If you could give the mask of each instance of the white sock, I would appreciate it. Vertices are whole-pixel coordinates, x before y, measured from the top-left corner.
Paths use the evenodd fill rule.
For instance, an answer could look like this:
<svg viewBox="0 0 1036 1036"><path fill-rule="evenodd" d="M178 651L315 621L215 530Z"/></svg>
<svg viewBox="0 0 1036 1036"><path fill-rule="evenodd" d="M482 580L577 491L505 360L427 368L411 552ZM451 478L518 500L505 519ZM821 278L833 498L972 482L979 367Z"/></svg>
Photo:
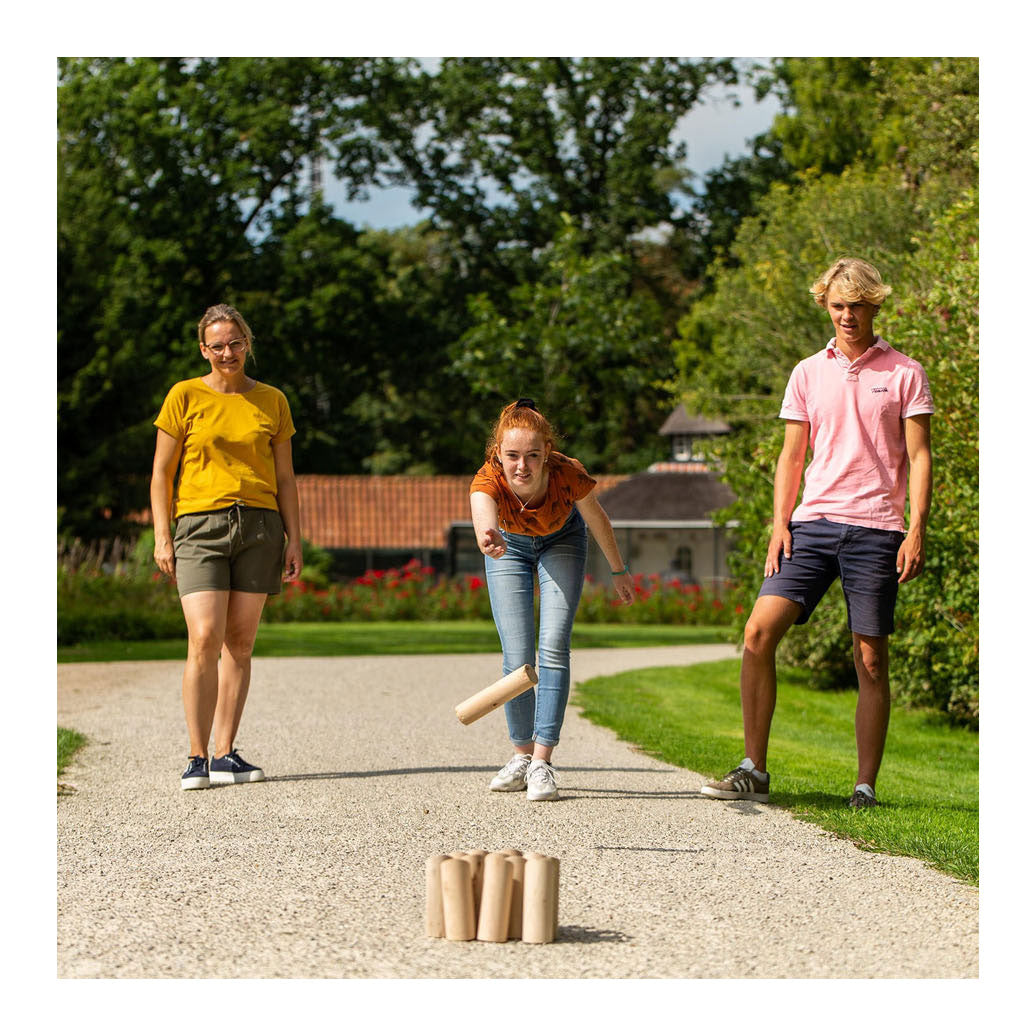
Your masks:
<svg viewBox="0 0 1036 1036"><path fill-rule="evenodd" d="M739 765L740 768L748 770L754 774L758 779L763 780L767 777L767 772L756 769L754 762L749 757L745 757Z"/></svg>
<svg viewBox="0 0 1036 1036"><path fill-rule="evenodd" d="M855 786L855 790L863 791L872 798L876 797L874 789L868 784L864 783L860 783Z"/></svg>

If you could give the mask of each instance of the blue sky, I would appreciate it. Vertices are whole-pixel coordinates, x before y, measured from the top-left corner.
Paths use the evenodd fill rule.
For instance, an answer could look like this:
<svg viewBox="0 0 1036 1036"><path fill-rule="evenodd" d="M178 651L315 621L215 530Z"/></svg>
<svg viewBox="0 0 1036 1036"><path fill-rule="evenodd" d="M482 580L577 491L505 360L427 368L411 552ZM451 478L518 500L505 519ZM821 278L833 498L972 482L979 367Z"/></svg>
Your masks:
<svg viewBox="0 0 1036 1036"><path fill-rule="evenodd" d="M727 88L717 88L706 94L705 99L679 122L675 137L688 144L687 166L699 177L722 164L726 156L735 157L747 152L746 142L768 128L779 108L775 99L769 96L761 103L756 103L751 87L741 87L734 91L740 100L740 107L725 97L732 92ZM416 223L422 215L410 205L411 192L405 188L372 189L368 201L345 201L342 186L332 181L325 184L325 196L337 215L358 226L392 229Z"/></svg>

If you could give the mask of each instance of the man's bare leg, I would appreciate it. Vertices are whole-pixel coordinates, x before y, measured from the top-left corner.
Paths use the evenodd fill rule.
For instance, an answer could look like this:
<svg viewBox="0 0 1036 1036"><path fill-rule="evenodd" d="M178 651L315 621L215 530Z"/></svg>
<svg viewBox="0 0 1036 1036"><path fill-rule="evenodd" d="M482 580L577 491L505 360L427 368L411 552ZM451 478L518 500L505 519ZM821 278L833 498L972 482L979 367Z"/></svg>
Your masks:
<svg viewBox="0 0 1036 1036"><path fill-rule="evenodd" d="M859 684L859 695L855 720L858 760L857 784L867 784L874 790L883 754L890 716L890 693L888 637L867 636L853 633L854 658Z"/></svg>
<svg viewBox="0 0 1036 1036"><path fill-rule="evenodd" d="M743 654L740 675L741 700L744 730L745 753L759 771L765 771L769 733L776 702L776 668L775 657L777 646L801 612L802 606L796 602L774 595L758 596L745 629Z"/></svg>

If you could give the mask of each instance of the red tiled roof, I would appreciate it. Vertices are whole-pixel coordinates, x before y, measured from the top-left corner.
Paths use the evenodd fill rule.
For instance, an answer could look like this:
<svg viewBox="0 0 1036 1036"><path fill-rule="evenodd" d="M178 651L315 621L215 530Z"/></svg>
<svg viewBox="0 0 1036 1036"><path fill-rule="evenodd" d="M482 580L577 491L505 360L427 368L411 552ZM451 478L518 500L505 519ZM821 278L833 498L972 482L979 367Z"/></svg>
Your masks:
<svg viewBox="0 0 1036 1036"><path fill-rule="evenodd" d="M472 475L406 476L347 476L297 475L303 539L325 548L395 548L400 549L441 548L446 545L448 529L454 522L470 522L469 490ZM598 492L604 492L630 477L626 475L596 475Z"/></svg>

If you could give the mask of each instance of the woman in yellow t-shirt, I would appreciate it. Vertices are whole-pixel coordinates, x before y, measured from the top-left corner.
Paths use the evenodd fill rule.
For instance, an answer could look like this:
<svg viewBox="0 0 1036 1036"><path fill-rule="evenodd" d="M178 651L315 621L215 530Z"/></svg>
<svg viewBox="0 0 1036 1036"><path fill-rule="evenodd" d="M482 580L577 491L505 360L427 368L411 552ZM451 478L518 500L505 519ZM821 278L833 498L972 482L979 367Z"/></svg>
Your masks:
<svg viewBox="0 0 1036 1036"><path fill-rule="evenodd" d="M504 710L514 754L489 784L493 791L525 791L529 801L558 799L557 774L550 760L559 738L568 697L571 630L584 583L588 528L610 564L618 600L630 605L634 597L633 581L619 551L611 524L593 491L596 484L579 461L555 451L553 429L531 400L522 398L503 409L486 447L485 461L470 485L470 504L477 543L485 558L486 577L493 615L502 644L504 674L539 661L537 686L505 704ZM538 643L534 615L534 587L538 584L540 597Z"/></svg>
<svg viewBox="0 0 1036 1036"><path fill-rule="evenodd" d="M183 790L205 789L212 783L238 783L263 780L264 771L242 759L234 745L249 687L252 651L260 617L268 595L279 593L281 578L298 579L302 566L298 495L291 453L291 437L295 432L286 398L279 390L247 376L244 363L253 350L251 329L234 307L222 304L208 308L198 327L200 352L212 369L203 376L178 383L169 391L155 424L158 430L151 485L151 505L155 534L155 559L161 572L175 578L188 630L188 653L183 678L183 699L190 745L188 766L180 779ZM215 751L209 759L210 737Z"/></svg>

